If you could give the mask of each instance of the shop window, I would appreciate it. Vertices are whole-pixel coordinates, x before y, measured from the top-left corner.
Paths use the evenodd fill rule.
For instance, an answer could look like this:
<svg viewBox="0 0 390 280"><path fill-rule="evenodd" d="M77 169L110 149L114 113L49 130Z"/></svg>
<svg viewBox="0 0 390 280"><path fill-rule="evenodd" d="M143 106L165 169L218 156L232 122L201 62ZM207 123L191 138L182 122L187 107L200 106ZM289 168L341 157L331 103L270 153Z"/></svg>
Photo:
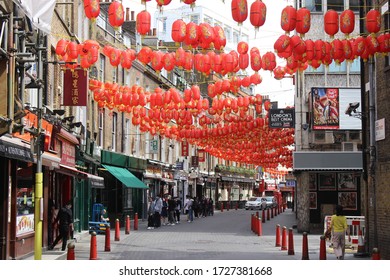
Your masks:
<svg viewBox="0 0 390 280"><path fill-rule="evenodd" d="M16 228L17 235L20 235L32 232L34 231L34 193L32 187L18 187L17 190L16 200L17 206L17 215L16 220L17 230Z"/></svg>

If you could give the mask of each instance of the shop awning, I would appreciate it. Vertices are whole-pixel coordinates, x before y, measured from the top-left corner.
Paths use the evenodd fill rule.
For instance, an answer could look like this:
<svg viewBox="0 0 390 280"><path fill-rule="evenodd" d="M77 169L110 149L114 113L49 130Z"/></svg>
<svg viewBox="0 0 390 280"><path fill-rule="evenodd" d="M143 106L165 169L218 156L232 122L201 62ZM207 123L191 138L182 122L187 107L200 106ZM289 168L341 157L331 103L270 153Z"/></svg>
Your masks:
<svg viewBox="0 0 390 280"><path fill-rule="evenodd" d="M74 167L69 166L61 164L60 165L60 169L59 169L56 171L65 174L69 176L73 176L77 177L81 179L87 179L90 174L79 170Z"/></svg>
<svg viewBox="0 0 390 280"><path fill-rule="evenodd" d="M133 188L148 189L148 187L128 170L122 167L117 167L109 165L101 165L106 169L115 177L125 185L126 187Z"/></svg>
<svg viewBox="0 0 390 280"><path fill-rule="evenodd" d="M31 151L30 144L25 143L21 139L14 137L6 135L0 137L0 155L8 158L13 159L19 160L27 162L33 162L34 160L33 155Z"/></svg>
<svg viewBox="0 0 390 280"><path fill-rule="evenodd" d="M102 177L90 174L88 174L88 179L89 179L91 183L91 187L94 188L102 188L106 187L104 185L104 178Z"/></svg>

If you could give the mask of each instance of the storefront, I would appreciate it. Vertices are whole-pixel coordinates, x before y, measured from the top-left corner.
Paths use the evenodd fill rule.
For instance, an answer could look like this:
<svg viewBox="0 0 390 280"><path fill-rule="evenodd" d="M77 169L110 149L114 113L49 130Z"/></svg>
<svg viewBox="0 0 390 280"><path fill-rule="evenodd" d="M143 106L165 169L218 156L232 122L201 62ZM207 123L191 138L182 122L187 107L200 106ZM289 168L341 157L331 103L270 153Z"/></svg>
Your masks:
<svg viewBox="0 0 390 280"><path fill-rule="evenodd" d="M104 177L105 187L103 194L102 201L107 208L108 214L111 220L119 219L123 225L127 214L132 218L136 212L140 218L146 215L147 195L148 186L142 181L142 175L146 167L146 160L108 151L102 150L101 155L101 166L99 174Z"/></svg>
<svg viewBox="0 0 390 280"><path fill-rule="evenodd" d="M0 181L2 187L0 193L1 208L0 209L0 219L1 223L0 230L0 239L1 259L16 259L33 251L34 247L34 172L33 157L30 145L21 139L8 135L4 135L0 137Z"/></svg>
<svg viewBox="0 0 390 280"><path fill-rule="evenodd" d="M295 195L297 199L296 204L298 212L297 216L301 223L298 223L298 227L308 231L310 227L322 227L325 216L334 214L335 206L338 204L343 206L347 216L361 216L361 180L363 163L362 162L362 152L358 151L356 152L294 152L294 173L297 179L296 191Z"/></svg>

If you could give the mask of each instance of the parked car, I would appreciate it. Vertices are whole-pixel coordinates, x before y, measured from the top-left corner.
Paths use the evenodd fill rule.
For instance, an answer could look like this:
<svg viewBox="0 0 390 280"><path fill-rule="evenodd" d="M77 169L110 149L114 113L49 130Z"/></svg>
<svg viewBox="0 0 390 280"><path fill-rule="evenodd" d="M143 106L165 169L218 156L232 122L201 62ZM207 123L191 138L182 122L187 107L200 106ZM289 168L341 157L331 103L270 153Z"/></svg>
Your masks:
<svg viewBox="0 0 390 280"><path fill-rule="evenodd" d="M265 200L266 204L266 208L272 208L277 207L277 202L275 197L273 196L267 196L262 198Z"/></svg>
<svg viewBox="0 0 390 280"><path fill-rule="evenodd" d="M246 202L245 207L245 209L248 210L261 210L266 209L267 205L266 206L266 201L264 198L260 197L252 197Z"/></svg>

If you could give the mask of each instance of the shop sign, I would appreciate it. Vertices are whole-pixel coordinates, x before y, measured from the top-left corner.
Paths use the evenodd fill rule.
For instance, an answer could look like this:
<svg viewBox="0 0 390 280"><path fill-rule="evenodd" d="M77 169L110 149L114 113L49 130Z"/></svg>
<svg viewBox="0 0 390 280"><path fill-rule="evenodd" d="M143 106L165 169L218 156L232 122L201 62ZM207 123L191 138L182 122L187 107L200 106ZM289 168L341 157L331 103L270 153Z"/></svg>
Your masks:
<svg viewBox="0 0 390 280"><path fill-rule="evenodd" d="M205 150L203 149L199 149L198 152L199 162L205 162Z"/></svg>
<svg viewBox="0 0 390 280"><path fill-rule="evenodd" d="M187 141L182 141L181 143L182 151L182 155L180 156L187 157L189 154L189 145Z"/></svg>
<svg viewBox="0 0 390 280"><path fill-rule="evenodd" d="M77 69L73 70L64 70L64 91L63 106L87 106L87 72L83 69Z"/></svg>
<svg viewBox="0 0 390 280"><path fill-rule="evenodd" d="M61 164L65 164L63 165L74 167L75 165L75 146L69 142L67 141L62 141L61 152Z"/></svg>

